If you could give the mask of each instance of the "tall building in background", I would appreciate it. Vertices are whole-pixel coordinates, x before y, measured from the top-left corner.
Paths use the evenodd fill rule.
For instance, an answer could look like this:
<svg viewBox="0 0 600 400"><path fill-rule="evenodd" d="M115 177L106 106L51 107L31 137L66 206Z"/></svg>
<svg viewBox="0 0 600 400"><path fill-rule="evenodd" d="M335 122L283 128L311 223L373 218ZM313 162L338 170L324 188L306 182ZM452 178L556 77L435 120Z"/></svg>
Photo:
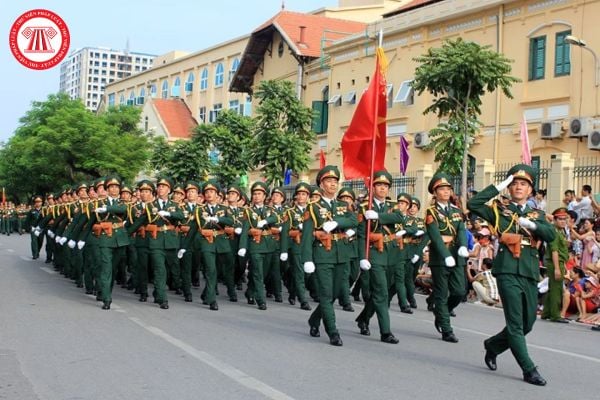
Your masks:
<svg viewBox="0 0 600 400"><path fill-rule="evenodd" d="M156 55L119 50L100 47L85 47L74 51L61 63L60 82L59 91L68 94L71 99L81 99L88 110L94 111L98 108L106 85L116 81L146 70L152 67Z"/></svg>

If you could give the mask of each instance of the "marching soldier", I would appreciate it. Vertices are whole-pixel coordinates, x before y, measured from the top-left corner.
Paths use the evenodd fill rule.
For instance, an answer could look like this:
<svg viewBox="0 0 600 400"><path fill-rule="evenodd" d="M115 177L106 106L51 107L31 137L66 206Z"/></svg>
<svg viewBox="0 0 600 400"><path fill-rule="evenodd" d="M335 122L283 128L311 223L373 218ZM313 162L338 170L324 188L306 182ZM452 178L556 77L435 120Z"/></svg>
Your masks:
<svg viewBox="0 0 600 400"><path fill-rule="evenodd" d="M450 322L450 314L460 303L465 291L464 269L466 256L468 257L466 230L461 210L451 203L452 189L449 176L444 173L437 173L431 179L428 186L429 193L433 195L433 203L426 211L426 222L427 232L431 241L430 246L430 261L429 265L432 271L435 324L436 329L442 334L442 340L451 343L457 343L458 339L453 332Z"/></svg>
<svg viewBox="0 0 600 400"><path fill-rule="evenodd" d="M410 307L416 309L417 307L417 303L414 295L415 293L415 281L417 273L422 262L422 256L424 248L428 245L429 239L425 231L426 228L424 219L418 216L421 205L420 200L413 196L411 199L411 205L408 211L408 215L412 218L417 229L424 232L424 234L420 236L414 236L408 245L407 254L408 260L405 265L405 282L406 294ZM433 310L433 304L431 304L431 311Z"/></svg>
<svg viewBox="0 0 600 400"><path fill-rule="evenodd" d="M343 310L349 312L353 312L355 311L350 300L350 288L351 282L354 283L359 275L359 264L358 241L356 235L348 236L348 241L351 247L351 254L350 261L348 264L348 269L340 269L335 271L341 274L339 278L342 284L340 288L339 292L336 296ZM350 211L354 213L356 212L355 203L356 196L352 189L348 188L342 188L337 196L337 199L347 203Z"/></svg>
<svg viewBox="0 0 600 400"><path fill-rule="evenodd" d="M245 212L245 207L239 204L242 203L245 196L240 188L234 185L230 185L226 192L226 196L230 215L233 220L233 223L229 230L233 230L233 234L229 234L230 238L230 244L234 261L234 280L237 290L242 290L242 284L245 278L245 274L247 261L245 257L236 256L239 250L240 236L242 232L243 220Z"/></svg>
<svg viewBox="0 0 600 400"><path fill-rule="evenodd" d="M528 354L525 337L532 329L536 318L539 271L539 256L537 247L540 241L551 242L555 239L556 230L546 219L543 211L530 208L527 204L527 200L535 185L535 171L529 165L517 164L510 169L505 180L496 186L490 185L475 195L468 203L469 210L492 224L499 237L500 246L491 271L496 278L507 326L497 334L484 341L485 355L484 360L489 369L497 370L496 358L509 348L522 370L524 381L531 384L542 386L546 384L546 380L541 376ZM485 204L507 187L512 200L507 206L501 206L495 201L491 207Z"/></svg>
<svg viewBox="0 0 600 400"><path fill-rule="evenodd" d="M37 227L42 219L43 218L42 207L43 200L41 196L35 196L33 200L34 204L30 211L28 212L27 217L27 223L32 227L30 232L31 238L31 245L32 259L38 259L39 255L43 242L43 236L41 236L41 231L38 231Z"/></svg>
<svg viewBox="0 0 600 400"><path fill-rule="evenodd" d="M285 276L285 271L287 268L288 252L288 230L288 226L283 223L286 209L282 206L286 199L286 195L281 187L275 187L271 192L271 197L272 207L280 222L273 226L271 231L276 244L276 250L271 262L270 274L264 279L268 286L272 287L275 301L280 303L283 301L282 296L282 277Z"/></svg>
<svg viewBox="0 0 600 400"><path fill-rule="evenodd" d="M343 343L336 326L333 301L342 283L335 279L337 268L348 268L351 254L351 246L348 242L346 230L355 230L357 226L357 218L350 210L346 203L336 200L340 175L337 167L329 165L321 169L317 175L316 181L322 192L322 196L319 201L309 203L303 224L302 247L302 259L304 271L308 273L315 273L317 277L318 287L319 304L309 318L310 335L314 337L320 337L319 327L322 320L331 345L342 347Z"/></svg>
<svg viewBox="0 0 600 400"><path fill-rule="evenodd" d="M179 223L178 227L179 231L181 248L184 248L186 242L192 226L195 224L195 216L196 210L200 205L197 203L201 185L194 181L188 181L185 186L186 199L187 201L182 207L183 218ZM180 261L181 271L181 285L185 302L192 302L192 266L199 263L198 259L201 257L199 240L193 240L189 246L188 250L183 256Z"/></svg>

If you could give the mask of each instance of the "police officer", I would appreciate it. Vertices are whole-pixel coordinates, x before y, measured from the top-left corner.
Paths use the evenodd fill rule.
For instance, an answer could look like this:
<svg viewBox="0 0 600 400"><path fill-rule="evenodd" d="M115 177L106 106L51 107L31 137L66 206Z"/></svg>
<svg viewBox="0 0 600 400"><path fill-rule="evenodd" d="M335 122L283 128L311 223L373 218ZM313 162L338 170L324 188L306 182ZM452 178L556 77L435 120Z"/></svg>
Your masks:
<svg viewBox="0 0 600 400"><path fill-rule="evenodd" d="M500 332L484 341L485 354L484 361L491 370L497 370L496 358L509 348L522 370L524 381L531 384L542 386L546 384L546 380L541 376L528 354L525 337L532 329L536 319L539 271L539 261L538 246L541 240L550 243L555 239L556 229L546 220L544 211L533 209L527 205L527 200L535 185L535 171L531 166L520 164L514 166L508 171L506 180L497 185L490 185L475 195L468 203L469 210L492 225L499 236L499 249L493 264L492 272L496 279L505 317L506 327ZM506 188L510 191L511 202L505 206L495 202L490 206L485 204Z"/></svg>

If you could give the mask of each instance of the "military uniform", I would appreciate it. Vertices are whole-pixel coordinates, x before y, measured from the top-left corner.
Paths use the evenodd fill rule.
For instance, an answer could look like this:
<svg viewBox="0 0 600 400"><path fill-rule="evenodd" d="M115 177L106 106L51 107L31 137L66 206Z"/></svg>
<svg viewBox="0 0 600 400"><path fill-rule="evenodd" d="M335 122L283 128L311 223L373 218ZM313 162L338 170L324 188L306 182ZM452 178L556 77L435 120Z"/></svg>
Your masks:
<svg viewBox="0 0 600 400"><path fill-rule="evenodd" d="M309 318L310 334L314 337L320 336L319 327L322 320L332 345L339 346L343 344L336 326L333 302L342 283L335 279L337 268L348 268L351 254L351 247L348 241L346 231L357 228L357 216L351 212L347 204L334 198L328 199L322 198L318 201L309 203L303 224L302 247L302 260L305 272L315 272L318 288L319 304ZM316 182L320 185L322 180L332 178L339 181L340 173L336 166L326 166L318 172Z"/></svg>
<svg viewBox="0 0 600 400"><path fill-rule="evenodd" d="M437 199L434 205L430 206L426 211L425 221L430 242L430 260L429 264L432 273L435 322L434 323L437 330L442 333L442 340L454 343L459 341L453 332L450 322L450 314L460 303L465 293L465 282L464 273L465 260L468 256L466 232L462 211L451 203L443 204ZM444 187L451 187L450 179L445 173L439 173L434 175L429 184L428 189L430 193L436 195L437 189Z"/></svg>
<svg viewBox="0 0 600 400"><path fill-rule="evenodd" d="M424 234L420 236L413 236L406 247L407 247L407 261L405 265L405 286L407 299L411 308L417 308L417 303L414 295L415 293L415 281L417 273L422 263L422 259L423 251L429 242L429 238L426 232L426 228L424 219L417 216L411 216L414 225L419 230L424 232ZM411 197L411 206L416 205L419 210L421 206L419 198Z"/></svg>
<svg viewBox="0 0 600 400"><path fill-rule="evenodd" d="M181 259L180 263L181 271L181 288L186 302L192 302L192 266L195 261L195 257L200 256L200 249L199 240L193 240L186 252ZM181 248L185 248L185 244L192 228L195 223L195 217L196 209L201 206L194 202L188 202L181 207L183 215L183 219L179 221L178 229L180 238L180 244ZM185 191L195 189L199 194L201 185L194 181L188 181L185 187Z"/></svg>
<svg viewBox="0 0 600 400"><path fill-rule="evenodd" d="M523 204L511 203L503 207L495 201L492 206L485 205L488 201L499 194L499 190L509 185L520 185L517 180L525 181L534 188L535 172L530 166L520 164L511 168L507 175L508 179L498 186L490 185L475 195L468 203L468 207L471 212L492 224L500 239L499 249L493 264L492 273L496 278L505 318L506 326L501 332L483 341L486 350L485 361L490 369L496 370L496 356L510 349L522 370L525 381L536 385L545 385L546 381L540 376L535 365L528 355L525 338L526 334L530 332L536 319L539 271L539 256L537 245L540 241L552 242L556 235L554 227L546 221L544 212L530 208L523 199Z"/></svg>
<svg viewBox="0 0 600 400"><path fill-rule="evenodd" d="M38 259L39 255L43 242L43 235L41 235L41 230L35 229L39 224L43 217L42 210L42 204L43 200L41 196L34 196L34 205L31 209L27 214L27 224L32 227L30 233L32 259Z"/></svg>
<svg viewBox="0 0 600 400"><path fill-rule="evenodd" d="M557 226L554 240L548 244L545 252L544 265L546 268L546 275L548 279L548 291L544 300L544 305L541 319L548 319L554 322L568 322L568 319L561 317L560 312L564 286L564 277L566 273L566 269L565 264L569 257L568 250L568 243L565 230ZM561 218L569 218L566 208L559 208L553 212L554 219ZM553 259L555 252L558 259L559 280L555 276L556 266Z"/></svg>

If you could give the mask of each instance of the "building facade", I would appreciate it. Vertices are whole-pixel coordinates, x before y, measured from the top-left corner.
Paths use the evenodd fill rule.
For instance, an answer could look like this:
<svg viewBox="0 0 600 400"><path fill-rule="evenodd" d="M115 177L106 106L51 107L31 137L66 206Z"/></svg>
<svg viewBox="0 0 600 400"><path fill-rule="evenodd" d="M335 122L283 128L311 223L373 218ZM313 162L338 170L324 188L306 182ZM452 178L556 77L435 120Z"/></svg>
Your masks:
<svg viewBox="0 0 600 400"><path fill-rule="evenodd" d="M105 88L108 84L146 70L152 67L156 55L96 47L87 47L73 51L60 65L60 81L59 90L69 95L70 99L81 99L87 108L92 111L96 111L101 102Z"/></svg>

